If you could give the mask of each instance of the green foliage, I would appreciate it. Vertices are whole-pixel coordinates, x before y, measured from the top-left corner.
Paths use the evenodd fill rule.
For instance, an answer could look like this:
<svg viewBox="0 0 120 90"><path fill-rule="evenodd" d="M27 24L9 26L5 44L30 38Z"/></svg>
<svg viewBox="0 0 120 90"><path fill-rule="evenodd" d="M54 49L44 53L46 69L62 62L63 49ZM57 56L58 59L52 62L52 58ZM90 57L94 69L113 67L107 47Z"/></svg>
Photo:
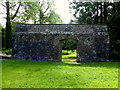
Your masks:
<svg viewBox="0 0 120 90"><path fill-rule="evenodd" d="M95 2L94 3L92 2L74 2L70 4L70 8L74 10L73 15L75 19L76 20L70 20L72 21L71 24L73 22L81 24L88 23L94 23L94 19L95 15L94 14L95 10L95 6L97 6Z"/></svg>
<svg viewBox="0 0 120 90"><path fill-rule="evenodd" d="M2 26L0 22L0 52L2 48Z"/></svg>
<svg viewBox="0 0 120 90"><path fill-rule="evenodd" d="M76 46L77 42L78 41L71 39L66 39L61 41L63 51L64 50L73 50L77 48L77 44Z"/></svg>
<svg viewBox="0 0 120 90"><path fill-rule="evenodd" d="M3 48L2 53L8 55L12 55L12 49L4 49Z"/></svg>
<svg viewBox="0 0 120 90"><path fill-rule="evenodd" d="M120 26L119 28L120 20L120 15L115 15L117 14L113 15L113 17L111 17L108 23L109 31L111 40L110 38L110 42L111 42L110 48L111 52L110 53L110 57L113 59L119 60L120 58L120 50L119 52L120 48L120 35L119 37L120 31Z"/></svg>
<svg viewBox="0 0 120 90"><path fill-rule="evenodd" d="M18 12L18 14L15 20L13 21L15 22L26 23L30 21L30 20L33 21L37 19L37 16L36 16L39 10L39 4L36 2L23 2L22 4L21 2L21 7L23 10Z"/></svg>
<svg viewBox="0 0 120 90"><path fill-rule="evenodd" d="M21 3L21 7L23 10L19 12L15 20L14 21L14 22L21 23L28 23L30 21L32 23L37 24L52 23L62 23L62 21L58 14L55 13L53 6L54 6L53 4L53 0L47 0L49 1L43 0L40 1L42 2L25 2Z"/></svg>
<svg viewBox="0 0 120 90"><path fill-rule="evenodd" d="M6 26L5 39L5 43L6 41L5 45L6 47L4 48L9 49L12 47L12 32L11 23L10 10L10 3L8 2L6 2Z"/></svg>
<svg viewBox="0 0 120 90"><path fill-rule="evenodd" d="M2 32L2 48L5 49L6 48L7 50L6 45L7 41L6 40L7 36L6 38L6 28L4 27L3 26L1 30ZM14 33L14 28L12 26L12 33ZM13 24L12 23L12 25L13 25ZM11 47L10 46L10 48L11 48Z"/></svg>
<svg viewBox="0 0 120 90"><path fill-rule="evenodd" d="M59 15L54 12L56 11L52 10L51 9L49 16L48 15L48 20L46 22L50 23L50 24L63 23L63 22Z"/></svg>
<svg viewBox="0 0 120 90"><path fill-rule="evenodd" d="M30 22L35 24L50 23L62 23L62 21L58 14L55 13L53 6L53 0L47 0L49 1L43 0L39 1L41 2L8 2L4 4L6 5L4 5L7 11L6 16L7 14L6 21L6 27L5 36L4 34L5 39L3 39L5 43L3 44L5 44L5 48L8 49L12 47L12 34L14 31L14 24L20 23L24 24L22 23L26 23Z"/></svg>
<svg viewBox="0 0 120 90"><path fill-rule="evenodd" d="M101 24L106 24L108 25L108 29L110 36L110 59L114 59L119 60L120 58L120 54L119 52L120 48L120 44L118 42L120 39L119 35L120 33L120 26L119 28L120 20L120 1L118 2L112 2L114 3L110 2L73 2L70 4L70 8L75 11L73 11L73 15L75 19L70 21L72 22L70 23L77 23L81 24L82 22L82 24L86 23L89 24L87 23L91 24L89 23L96 24L94 23Z"/></svg>
<svg viewBox="0 0 120 90"><path fill-rule="evenodd" d="M2 59L2 88L118 88L118 62L105 62L87 63L62 63L52 62L32 61L12 60L8 60L4 59L3 61Z"/></svg>
<svg viewBox="0 0 120 90"><path fill-rule="evenodd" d="M2 31L2 26L0 22L0 34Z"/></svg>
<svg viewBox="0 0 120 90"><path fill-rule="evenodd" d="M2 26L2 48L5 48L5 42L6 44L5 39L5 34L6 28L3 28Z"/></svg>
<svg viewBox="0 0 120 90"><path fill-rule="evenodd" d="M5 45L6 47L4 48L9 49L12 47L12 35L11 22L7 21L9 22L6 22L6 25L7 29L6 27L5 38Z"/></svg>

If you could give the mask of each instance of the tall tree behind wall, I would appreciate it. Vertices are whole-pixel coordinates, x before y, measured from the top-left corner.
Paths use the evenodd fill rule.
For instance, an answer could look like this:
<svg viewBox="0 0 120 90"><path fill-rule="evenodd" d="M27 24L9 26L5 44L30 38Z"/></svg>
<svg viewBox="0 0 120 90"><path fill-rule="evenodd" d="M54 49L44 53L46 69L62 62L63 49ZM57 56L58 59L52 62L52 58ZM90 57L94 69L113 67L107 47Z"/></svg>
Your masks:
<svg viewBox="0 0 120 90"><path fill-rule="evenodd" d="M107 22L108 28L110 35L110 55L111 59L116 59L118 62L120 59L120 35L119 37L120 33L120 2L115 2L114 5L114 7L112 11L111 12L110 10L111 14L108 21Z"/></svg>
<svg viewBox="0 0 120 90"><path fill-rule="evenodd" d="M8 42L4 44L7 46L6 47L6 49L11 48L12 40L11 41L12 35L11 25L10 16L10 9L9 2L6 2L6 15L7 13L6 22L6 32L5 36L6 34L5 42Z"/></svg>
<svg viewBox="0 0 120 90"><path fill-rule="evenodd" d="M113 59L120 59L120 40L119 35L120 31L119 27L120 21L120 2L70 2L70 8L74 17L75 18L71 20L71 24L72 23L84 24L82 23L91 24L106 24L108 25L108 29L110 36L110 58Z"/></svg>
<svg viewBox="0 0 120 90"><path fill-rule="evenodd" d="M26 2L22 3L21 9L16 18L17 19L14 19L15 24L16 22L21 23L26 23L30 22L35 24L39 24L52 23L62 23L62 21L59 15L55 13L54 4L53 5L54 0L41 0L41 1L40 3L39 0L38 1L38 2Z"/></svg>
<svg viewBox="0 0 120 90"><path fill-rule="evenodd" d="M108 19L108 18L111 13L110 11L113 10L114 12L113 7L114 9L114 3L102 2L70 2L70 8L73 12L72 13L74 17L74 20L70 20L72 21L71 24L72 22L77 23L88 23L86 24L90 23L94 23L92 24L96 23L103 24L101 23L106 23Z"/></svg>
<svg viewBox="0 0 120 90"><path fill-rule="evenodd" d="M50 2L51 1L43 0L41 1L43 2L6 2L1 4L5 7L6 11L6 26L5 41L5 45L6 49L8 49L12 47L12 38L11 40L12 36L12 25L18 23L26 23L31 22L36 24L37 22L38 24L41 23L39 24L44 23L62 23L62 21L60 17L54 12L54 8L53 10ZM48 8L45 8L46 7Z"/></svg>
<svg viewBox="0 0 120 90"><path fill-rule="evenodd" d="M13 20L16 16L20 7L20 3L15 13L11 18L10 14L10 10L11 6L10 7L10 2L6 2L6 7L5 5L6 11L6 30L5 37L6 35L5 40L6 44L5 42L6 49L8 49L12 47L12 38L11 40L12 36L12 31L11 24L11 20Z"/></svg>

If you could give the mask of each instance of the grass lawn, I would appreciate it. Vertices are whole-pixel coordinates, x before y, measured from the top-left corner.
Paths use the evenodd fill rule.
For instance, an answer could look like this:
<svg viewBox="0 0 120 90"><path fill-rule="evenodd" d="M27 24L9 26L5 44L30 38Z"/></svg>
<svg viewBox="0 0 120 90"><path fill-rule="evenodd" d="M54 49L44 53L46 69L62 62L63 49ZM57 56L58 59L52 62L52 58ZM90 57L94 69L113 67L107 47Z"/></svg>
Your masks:
<svg viewBox="0 0 120 90"><path fill-rule="evenodd" d="M116 62L105 62L87 63L74 63L56 62L47 62L37 61L33 61L9 60L6 59L2 60L2 71L3 69L2 76L2 87L5 88L118 88L118 63Z"/></svg>
<svg viewBox="0 0 120 90"><path fill-rule="evenodd" d="M77 57L76 52L76 50L73 51L69 50L62 50L63 55L62 56L62 61L65 62L69 61L70 62L76 62Z"/></svg>

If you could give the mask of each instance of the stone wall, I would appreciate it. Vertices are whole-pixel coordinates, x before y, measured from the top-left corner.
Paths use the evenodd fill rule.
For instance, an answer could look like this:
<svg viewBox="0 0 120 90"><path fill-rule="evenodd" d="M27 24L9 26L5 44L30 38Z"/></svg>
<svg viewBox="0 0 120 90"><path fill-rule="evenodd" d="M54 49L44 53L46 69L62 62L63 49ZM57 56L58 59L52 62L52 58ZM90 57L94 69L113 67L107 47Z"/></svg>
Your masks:
<svg viewBox="0 0 120 90"><path fill-rule="evenodd" d="M68 39L72 39L77 40L77 62L93 62L104 61L108 61L109 59L109 36L107 32L107 26L103 25L87 25L69 24L43 24L39 25L25 24L17 24L15 27L15 32L13 36L13 48L12 57L13 59L22 60L26 60L45 61L61 61L61 54L62 50L61 45L61 40Z"/></svg>

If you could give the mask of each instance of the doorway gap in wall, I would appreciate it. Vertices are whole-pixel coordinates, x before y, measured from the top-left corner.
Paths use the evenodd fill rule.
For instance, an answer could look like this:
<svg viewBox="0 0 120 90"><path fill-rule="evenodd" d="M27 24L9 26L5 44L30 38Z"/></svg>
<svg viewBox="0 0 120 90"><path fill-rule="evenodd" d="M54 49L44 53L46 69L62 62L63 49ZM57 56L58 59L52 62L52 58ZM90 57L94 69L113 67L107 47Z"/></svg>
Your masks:
<svg viewBox="0 0 120 90"><path fill-rule="evenodd" d="M77 61L77 41L73 39L63 39L65 40L61 40L62 52L62 62L76 63Z"/></svg>

